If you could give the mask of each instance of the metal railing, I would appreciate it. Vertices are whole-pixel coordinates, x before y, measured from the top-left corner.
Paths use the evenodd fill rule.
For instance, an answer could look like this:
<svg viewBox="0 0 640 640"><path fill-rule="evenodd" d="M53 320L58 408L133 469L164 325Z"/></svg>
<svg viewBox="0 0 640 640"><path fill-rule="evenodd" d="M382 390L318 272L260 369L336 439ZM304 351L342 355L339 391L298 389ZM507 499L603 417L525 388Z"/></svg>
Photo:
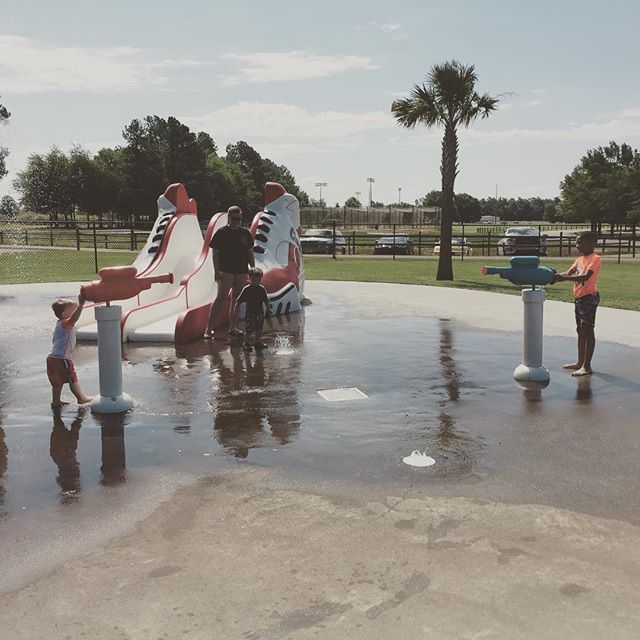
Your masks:
<svg viewBox="0 0 640 640"><path fill-rule="evenodd" d="M54 224L0 223L0 283L91 279L102 266L130 264L146 241L149 231L131 227L107 228L94 223L72 225ZM383 229L344 228L335 221L324 227L332 229L333 239L328 248L329 254L336 257L342 254L354 256L385 255L393 259L402 254L410 256L433 256L438 254L440 235L438 227L393 224ZM542 224L537 228L538 234L527 238L527 245L506 245L503 231L489 225L473 225L454 226L453 258L463 260L477 256L510 256L516 252L554 257L575 256L576 226L572 231L555 229L550 235ZM599 235L597 251L605 256L617 257L618 261L637 256L639 247L636 226L618 228L614 233ZM383 236L391 236L392 241L382 248L377 241Z"/></svg>

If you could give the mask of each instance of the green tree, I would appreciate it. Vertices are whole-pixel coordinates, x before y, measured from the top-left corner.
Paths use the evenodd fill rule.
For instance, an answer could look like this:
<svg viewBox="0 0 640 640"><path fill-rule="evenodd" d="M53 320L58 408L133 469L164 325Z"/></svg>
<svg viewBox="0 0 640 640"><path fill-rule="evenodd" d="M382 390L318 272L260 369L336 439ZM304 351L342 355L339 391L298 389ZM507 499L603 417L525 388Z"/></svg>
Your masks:
<svg viewBox="0 0 640 640"><path fill-rule="evenodd" d="M0 181L8 172L6 168L6 159L9 155L9 151L7 147L0 146ZM0 103L0 125L5 124L11 115L5 106Z"/></svg>
<svg viewBox="0 0 640 640"><path fill-rule="evenodd" d="M101 217L104 212L118 212L118 189L121 182L108 164L104 162L105 154L102 150L94 157L77 145L71 151L69 157L73 198L74 204L80 212L93 216Z"/></svg>
<svg viewBox="0 0 640 640"><path fill-rule="evenodd" d="M441 200L441 192L437 190L432 190L423 197L417 200L416 201L416 205L420 207L429 207L440 206Z"/></svg>
<svg viewBox="0 0 640 640"><path fill-rule="evenodd" d="M10 195L4 195L0 200L0 215L1 215L7 218L12 219L16 217L19 211L19 207L16 201Z"/></svg>
<svg viewBox="0 0 640 640"><path fill-rule="evenodd" d="M73 218L75 207L75 184L70 160L65 154L54 146L47 155L34 154L29 157L26 169L18 174L13 186L21 193L21 204L27 210L48 215L51 220L58 220L61 214L67 221Z"/></svg>
<svg viewBox="0 0 640 640"><path fill-rule="evenodd" d="M163 192L168 184L175 182L185 183L190 194L198 201L199 211L204 212L211 210L213 202L207 187L206 164L208 155L215 155L217 151L215 144L209 135L202 132L197 135L171 115L167 120L157 116L147 116L142 120L135 119L122 131L127 145L123 148L124 162L126 200L121 203L124 214L134 214L149 211L159 194Z"/></svg>
<svg viewBox="0 0 640 640"><path fill-rule="evenodd" d="M284 165L278 165L268 158L262 159L264 182L270 181L277 182L283 186L287 192L297 197L301 206L307 206L309 202L309 197L297 184L294 177L288 168ZM262 182L262 187L265 185Z"/></svg>
<svg viewBox="0 0 640 640"><path fill-rule="evenodd" d="M637 204L640 199L640 153L627 144L618 144L612 141L605 147L600 147L587 151L573 171L564 178L560 186L562 199L559 207L563 219L570 222L589 220L592 224L609 223L613 226L634 219L637 214Z"/></svg>
<svg viewBox="0 0 640 640"><path fill-rule="evenodd" d="M458 128L462 126L467 127L478 118L486 118L495 110L499 99L486 94L480 95L475 90L477 75L473 65L466 66L456 61L451 61L432 67L427 75L426 84L414 85L409 97L394 101L391 108L393 114L399 124L408 128L414 128L418 122L429 127L438 125L444 128L441 162L442 194L442 214L439 263L436 280L453 280L453 271L451 245L452 228L454 216L454 195L455 179L458 173Z"/></svg>
<svg viewBox="0 0 640 640"><path fill-rule="evenodd" d="M353 196L351 196L345 201L344 205L345 207L356 208L360 208L362 205L360 201L357 197Z"/></svg>
<svg viewBox="0 0 640 640"><path fill-rule="evenodd" d="M548 222L554 223L558 220L558 216L557 209L555 203L551 202L547 202L544 207L543 219Z"/></svg>

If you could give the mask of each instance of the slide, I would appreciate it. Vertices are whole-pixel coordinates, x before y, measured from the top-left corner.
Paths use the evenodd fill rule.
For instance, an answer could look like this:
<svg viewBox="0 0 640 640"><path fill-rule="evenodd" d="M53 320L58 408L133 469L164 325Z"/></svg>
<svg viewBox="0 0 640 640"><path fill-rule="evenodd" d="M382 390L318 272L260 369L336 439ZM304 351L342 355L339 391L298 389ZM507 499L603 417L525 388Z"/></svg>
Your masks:
<svg viewBox="0 0 640 640"><path fill-rule="evenodd" d="M268 181L265 186L265 208L255 216L250 230L254 238L255 265L264 271L263 284L267 290L273 309L274 315L300 311L304 292L304 271L300 240L301 233L299 203L296 197L286 192L280 184Z"/></svg>
<svg viewBox="0 0 640 640"><path fill-rule="evenodd" d="M201 338L206 328L211 305L217 293L209 244L216 231L227 224L227 213L218 213L212 217L203 238L199 225L195 200L188 197L185 187L178 183L169 186L158 200L158 217L145 245L133 263L138 276L155 276L166 273L173 273L173 282L156 284L132 298L114 302L122 307L122 340L126 341L186 343ZM304 275L300 242L300 217L298 200L277 183L266 183L265 188L265 208L255 216L251 227L256 265L264 270L263 283L271 300L274 316L300 311L303 294ZM97 328L91 306L87 305L77 325L79 340L97 341ZM219 326L228 322L229 299L213 325Z"/></svg>
<svg viewBox="0 0 640 640"><path fill-rule="evenodd" d="M277 183L270 182L265 185L265 209L256 214L251 225L251 233L254 238L255 265L263 270L264 274L262 283L266 288L275 316L301 311L304 285L304 274L302 256L300 245L300 216L298 199ZM177 319L175 333L175 344L182 344L201 337L206 326L211 302L199 306L191 305ZM228 322L229 299L214 324L219 326ZM244 309L240 309L241 317Z"/></svg>
<svg viewBox="0 0 640 640"><path fill-rule="evenodd" d="M122 332L123 341L153 341L174 342L177 317L190 307L202 305L213 300L216 294L216 287L208 244L215 231L226 224L226 213L220 213L213 216L209 224L204 239L198 222L196 201L188 197L185 187L178 183L169 186L165 192L158 200L158 216L147 241L133 263L139 276L152 276L164 273L173 273L173 283L158 284L130 299L114 302L123 308ZM97 329L91 305L87 305L77 325L79 340L96 341Z"/></svg>

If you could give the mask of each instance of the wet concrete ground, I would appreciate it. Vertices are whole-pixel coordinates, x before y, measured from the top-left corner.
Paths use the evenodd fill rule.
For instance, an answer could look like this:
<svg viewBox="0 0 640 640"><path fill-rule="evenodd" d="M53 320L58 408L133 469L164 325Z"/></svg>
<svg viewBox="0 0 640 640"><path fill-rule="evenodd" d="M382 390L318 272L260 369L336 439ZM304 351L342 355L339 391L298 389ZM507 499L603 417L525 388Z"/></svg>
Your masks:
<svg viewBox="0 0 640 640"><path fill-rule="evenodd" d="M170 345L125 347L124 387L138 401L135 410L123 418L98 418L71 406L55 417L48 406L49 390L43 365L52 326L46 295L33 292L6 298L0 303L2 365L0 455L0 545L9 549L0 588L14 587L135 525L149 514L180 485L189 485L198 477L223 476L237 470L260 470L259 490L295 491L317 505L317 493L342 497L328 524L346 517L341 507L355 501L386 505L382 512L395 509L389 495L417 501L462 498L495 501L500 523L512 506L526 521L541 504L569 512L572 523L594 516L629 522L632 537L638 522L638 419L640 380L637 351L622 344L598 343L595 376L577 381L559 368L575 354L575 339L558 336L545 340L545 362L552 371L552 385L538 398L525 398L510 377L520 358L520 334L475 329L441 313L439 318L404 313L401 304L348 305L340 295L327 295L327 288L309 286L313 302L304 316L273 325L269 341L278 340L261 357L217 343L199 343L176 349ZM77 349L77 368L86 392L97 391L96 347L84 344ZM369 399L330 403L319 397L317 390L357 386ZM414 449L425 450L438 461L429 469L408 468L401 460ZM424 518L402 517L395 526L413 530ZM418 577L397 591L406 595L427 579ZM250 638L285 637L284 630L256 633ZM448 515L428 525L444 534ZM196 489L199 501L212 499L210 489Z"/></svg>

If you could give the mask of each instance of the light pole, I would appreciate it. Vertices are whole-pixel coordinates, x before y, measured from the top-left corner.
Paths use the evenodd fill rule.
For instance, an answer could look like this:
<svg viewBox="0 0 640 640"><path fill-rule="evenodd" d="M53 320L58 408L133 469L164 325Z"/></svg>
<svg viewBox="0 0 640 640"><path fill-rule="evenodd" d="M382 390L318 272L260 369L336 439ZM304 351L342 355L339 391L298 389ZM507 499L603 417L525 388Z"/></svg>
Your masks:
<svg viewBox="0 0 640 640"><path fill-rule="evenodd" d="M402 188L400 186L398 189L398 203L400 206L401 202L401 192Z"/></svg>
<svg viewBox="0 0 640 640"><path fill-rule="evenodd" d="M366 180L369 184L369 206L372 207L373 200L372 197L372 185L375 181L375 178L371 177L366 178Z"/></svg>
<svg viewBox="0 0 640 640"><path fill-rule="evenodd" d="M355 194L356 197L361 207L360 199L361 193L360 191L356 191Z"/></svg>
<svg viewBox="0 0 640 640"><path fill-rule="evenodd" d="M328 183L324 182L316 182L314 186L319 187L319 200L321 207L322 205L322 187L324 187L328 186Z"/></svg>

